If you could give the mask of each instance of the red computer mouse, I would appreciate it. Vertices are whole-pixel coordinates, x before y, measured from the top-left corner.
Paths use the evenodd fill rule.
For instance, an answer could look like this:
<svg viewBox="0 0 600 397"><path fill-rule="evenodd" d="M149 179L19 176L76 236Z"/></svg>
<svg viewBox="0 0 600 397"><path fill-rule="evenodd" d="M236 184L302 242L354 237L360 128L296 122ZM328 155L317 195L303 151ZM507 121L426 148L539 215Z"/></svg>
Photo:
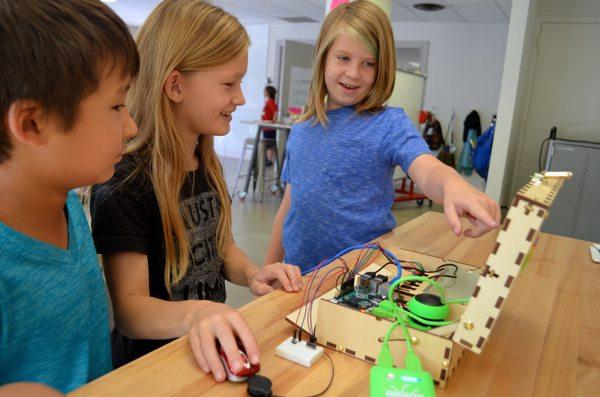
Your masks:
<svg viewBox="0 0 600 397"><path fill-rule="evenodd" d="M221 360L225 369L228 380L232 382L241 382L245 381L249 377L255 375L260 369L260 364L251 364L245 352L243 345L241 341L237 340L237 344L242 360L242 367L239 371L234 371L231 367L224 351L221 346L217 340L217 347L219 354Z"/></svg>

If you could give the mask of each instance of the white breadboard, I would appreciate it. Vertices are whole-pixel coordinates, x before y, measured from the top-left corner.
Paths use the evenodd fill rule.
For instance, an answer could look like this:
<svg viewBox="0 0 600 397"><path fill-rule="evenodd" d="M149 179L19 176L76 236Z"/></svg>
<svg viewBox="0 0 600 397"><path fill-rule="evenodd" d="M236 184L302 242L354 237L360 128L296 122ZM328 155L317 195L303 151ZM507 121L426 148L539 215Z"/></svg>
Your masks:
<svg viewBox="0 0 600 397"><path fill-rule="evenodd" d="M290 337L278 346L277 346L275 354L283 358L302 365L308 367L312 366L323 354L323 348L319 346L309 347L305 341L299 341L295 340L291 337Z"/></svg>
<svg viewBox="0 0 600 397"><path fill-rule="evenodd" d="M593 262L600 263L600 244L592 244L594 245L590 246L590 251Z"/></svg>

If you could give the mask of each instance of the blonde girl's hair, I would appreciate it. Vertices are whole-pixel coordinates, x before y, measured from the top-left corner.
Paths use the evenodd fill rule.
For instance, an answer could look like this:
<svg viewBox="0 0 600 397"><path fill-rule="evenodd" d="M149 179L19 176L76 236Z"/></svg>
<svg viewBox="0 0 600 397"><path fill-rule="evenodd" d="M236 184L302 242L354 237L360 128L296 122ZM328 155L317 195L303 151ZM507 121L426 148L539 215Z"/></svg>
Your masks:
<svg viewBox="0 0 600 397"><path fill-rule="evenodd" d="M174 70L185 72L209 69L225 64L246 54L250 43L247 32L236 18L220 8L201 0L164 0L149 16L138 33L137 40L141 61L140 72L130 91L127 103L140 132L129 145L128 150L140 159L138 168L134 172L148 172L159 206L164 238L165 261L164 282L170 294L172 285L180 281L186 273L189 263L190 247L179 205L180 194L187 174L184 162L186 148L176 122L174 106L165 93L164 85L169 74ZM213 137L209 135L200 135L197 146L201 161L200 168L205 174L209 184L216 192L220 209L220 215L217 232L217 248L219 255L223 258L225 248L231 241L231 216L230 199L219 161L213 146Z"/></svg>
<svg viewBox="0 0 600 397"><path fill-rule="evenodd" d="M297 121L301 122L315 118L315 123L319 123L325 127L328 121L326 114L326 101L327 91L325 81L325 68L328 51L339 34L345 33L359 41L377 58L377 68L375 80L372 88L365 98L356 105L356 113L377 111L382 108L391 95L395 82L396 58L393 32L389 18L379 6L369 1L358 0L353 2L342 4L330 12L322 25L315 49L312 70L312 75L306 111Z"/></svg>

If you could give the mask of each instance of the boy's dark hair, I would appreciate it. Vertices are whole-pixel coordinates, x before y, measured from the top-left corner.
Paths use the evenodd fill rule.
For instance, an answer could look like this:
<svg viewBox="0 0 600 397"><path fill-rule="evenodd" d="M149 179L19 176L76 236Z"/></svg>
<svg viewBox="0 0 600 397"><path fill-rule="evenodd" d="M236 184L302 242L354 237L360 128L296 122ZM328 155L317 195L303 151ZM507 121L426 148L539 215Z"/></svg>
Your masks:
<svg viewBox="0 0 600 397"><path fill-rule="evenodd" d="M96 90L107 67L120 67L123 76L135 77L139 69L139 55L134 41L125 23L106 5L99 0L0 0L0 164L8 159L12 146L5 122L5 116L12 102L21 99L35 100L50 115L56 118L65 130L69 130L75 122L80 101Z"/></svg>
<svg viewBox="0 0 600 397"><path fill-rule="evenodd" d="M274 100L276 95L276 90L273 86L269 85L265 87L265 89L269 98Z"/></svg>

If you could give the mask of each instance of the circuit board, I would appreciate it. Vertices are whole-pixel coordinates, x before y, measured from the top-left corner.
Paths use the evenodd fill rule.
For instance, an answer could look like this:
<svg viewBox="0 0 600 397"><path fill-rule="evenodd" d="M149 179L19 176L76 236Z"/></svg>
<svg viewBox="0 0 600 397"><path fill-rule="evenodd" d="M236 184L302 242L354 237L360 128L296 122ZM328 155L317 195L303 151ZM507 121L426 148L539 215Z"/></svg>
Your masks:
<svg viewBox="0 0 600 397"><path fill-rule="evenodd" d="M393 282L387 275L378 275L373 272L365 272L367 273L357 275L352 284L344 286L336 296L329 301L345 306L365 312L369 312L372 307L376 306L382 301L388 299L389 290ZM394 295L399 301L405 301L426 287L420 283L408 282L402 285Z"/></svg>
<svg viewBox="0 0 600 397"><path fill-rule="evenodd" d="M351 308L366 311L380 303L385 297L372 292L355 290L337 298L333 298L331 301L335 303L350 307Z"/></svg>

